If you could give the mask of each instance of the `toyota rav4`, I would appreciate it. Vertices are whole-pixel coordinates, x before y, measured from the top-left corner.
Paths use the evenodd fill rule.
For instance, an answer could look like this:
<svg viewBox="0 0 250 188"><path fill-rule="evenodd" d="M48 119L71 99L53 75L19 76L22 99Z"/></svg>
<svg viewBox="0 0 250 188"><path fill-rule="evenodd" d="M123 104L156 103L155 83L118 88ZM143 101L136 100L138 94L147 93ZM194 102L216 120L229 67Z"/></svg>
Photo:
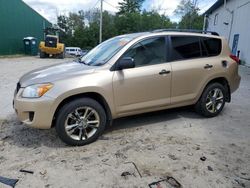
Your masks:
<svg viewBox="0 0 250 188"><path fill-rule="evenodd" d="M110 124L112 120L121 117L189 105L193 105L198 113L206 117L214 117L221 112L226 102L230 102L232 93L239 87L240 79L238 72L238 58L232 55L227 40L213 33L182 32L158 30L159 31L123 35L112 38L98 45L87 54L77 61L60 64L35 70L22 76L17 85L14 98L14 107L19 119L24 123L32 127L43 129L48 129L54 126L61 140L70 145L84 145L95 141L103 132L106 126Z"/></svg>

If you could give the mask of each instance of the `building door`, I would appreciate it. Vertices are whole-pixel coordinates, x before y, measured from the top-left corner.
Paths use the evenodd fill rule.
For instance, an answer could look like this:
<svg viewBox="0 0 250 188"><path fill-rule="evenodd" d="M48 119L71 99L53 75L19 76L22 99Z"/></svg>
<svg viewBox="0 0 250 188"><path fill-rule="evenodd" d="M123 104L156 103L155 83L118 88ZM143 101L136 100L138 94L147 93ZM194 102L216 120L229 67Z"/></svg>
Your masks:
<svg viewBox="0 0 250 188"><path fill-rule="evenodd" d="M232 53L235 55L237 55L237 51L239 38L239 34L235 34L234 37L232 47Z"/></svg>
<svg viewBox="0 0 250 188"><path fill-rule="evenodd" d="M250 33L249 35L250 27L250 18L249 20L250 14L250 2L249 0L244 3L244 1L237 1L237 5L238 5L237 9L235 11L234 23L233 24L232 31L233 37L232 35L232 40L229 42L232 44L234 43L234 39L233 36L239 34L238 42L237 47L236 54L238 50L239 52L240 50L240 58L243 62L249 66L250 66L250 52L249 54L250 48ZM231 46L232 48L233 51L233 46ZM236 38L237 40L237 35Z"/></svg>

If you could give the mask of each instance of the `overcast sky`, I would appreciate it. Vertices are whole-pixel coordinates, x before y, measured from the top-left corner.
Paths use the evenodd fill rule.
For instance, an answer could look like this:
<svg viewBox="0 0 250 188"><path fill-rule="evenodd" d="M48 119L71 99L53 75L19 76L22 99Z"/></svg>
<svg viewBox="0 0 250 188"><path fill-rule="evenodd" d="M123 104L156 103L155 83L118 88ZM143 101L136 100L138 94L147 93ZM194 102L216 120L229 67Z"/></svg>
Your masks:
<svg viewBox="0 0 250 188"><path fill-rule="evenodd" d="M34 9L46 18L53 23L57 23L56 22L57 15L67 14L69 12L76 12L79 10L87 10L100 7L100 0L22 0L25 2ZM159 13L168 15L172 21L179 21L179 18L176 17L173 13L173 12L181 0L145 0L144 4L143 5L143 9L150 10L154 9L155 10L159 11ZM118 2L123 0L104 0L103 6L105 11L106 10L107 10L111 12L117 12ZM211 6L216 0L198 0L198 5L201 10L201 14L203 12Z"/></svg>

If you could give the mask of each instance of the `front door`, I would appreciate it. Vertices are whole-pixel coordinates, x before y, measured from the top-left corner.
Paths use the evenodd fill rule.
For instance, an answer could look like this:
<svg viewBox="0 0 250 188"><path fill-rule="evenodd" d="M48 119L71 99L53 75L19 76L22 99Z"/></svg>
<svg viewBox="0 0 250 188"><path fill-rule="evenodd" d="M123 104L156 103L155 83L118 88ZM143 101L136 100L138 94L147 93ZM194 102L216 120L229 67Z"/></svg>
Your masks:
<svg viewBox="0 0 250 188"><path fill-rule="evenodd" d="M166 50L165 37L153 37L139 42L128 50L122 57L132 57L135 62L135 68L126 69L118 71L115 71L113 78L113 87L116 110L118 114L128 114L132 112L137 111L143 110L144 111L165 106L170 104L170 100L171 76L171 65L166 62Z"/></svg>

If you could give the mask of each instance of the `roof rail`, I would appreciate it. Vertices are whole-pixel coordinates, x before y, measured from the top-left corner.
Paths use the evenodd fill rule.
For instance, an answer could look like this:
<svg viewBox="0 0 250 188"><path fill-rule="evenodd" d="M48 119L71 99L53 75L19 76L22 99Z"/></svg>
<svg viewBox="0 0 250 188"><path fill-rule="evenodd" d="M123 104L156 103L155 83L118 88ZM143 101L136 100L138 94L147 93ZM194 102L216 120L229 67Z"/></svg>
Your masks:
<svg viewBox="0 0 250 188"><path fill-rule="evenodd" d="M200 30L186 29L156 29L158 30L154 30L150 32L163 32L167 31L180 32L184 32L199 33L206 34L210 33L212 35L220 36L219 35L217 32L204 30Z"/></svg>

